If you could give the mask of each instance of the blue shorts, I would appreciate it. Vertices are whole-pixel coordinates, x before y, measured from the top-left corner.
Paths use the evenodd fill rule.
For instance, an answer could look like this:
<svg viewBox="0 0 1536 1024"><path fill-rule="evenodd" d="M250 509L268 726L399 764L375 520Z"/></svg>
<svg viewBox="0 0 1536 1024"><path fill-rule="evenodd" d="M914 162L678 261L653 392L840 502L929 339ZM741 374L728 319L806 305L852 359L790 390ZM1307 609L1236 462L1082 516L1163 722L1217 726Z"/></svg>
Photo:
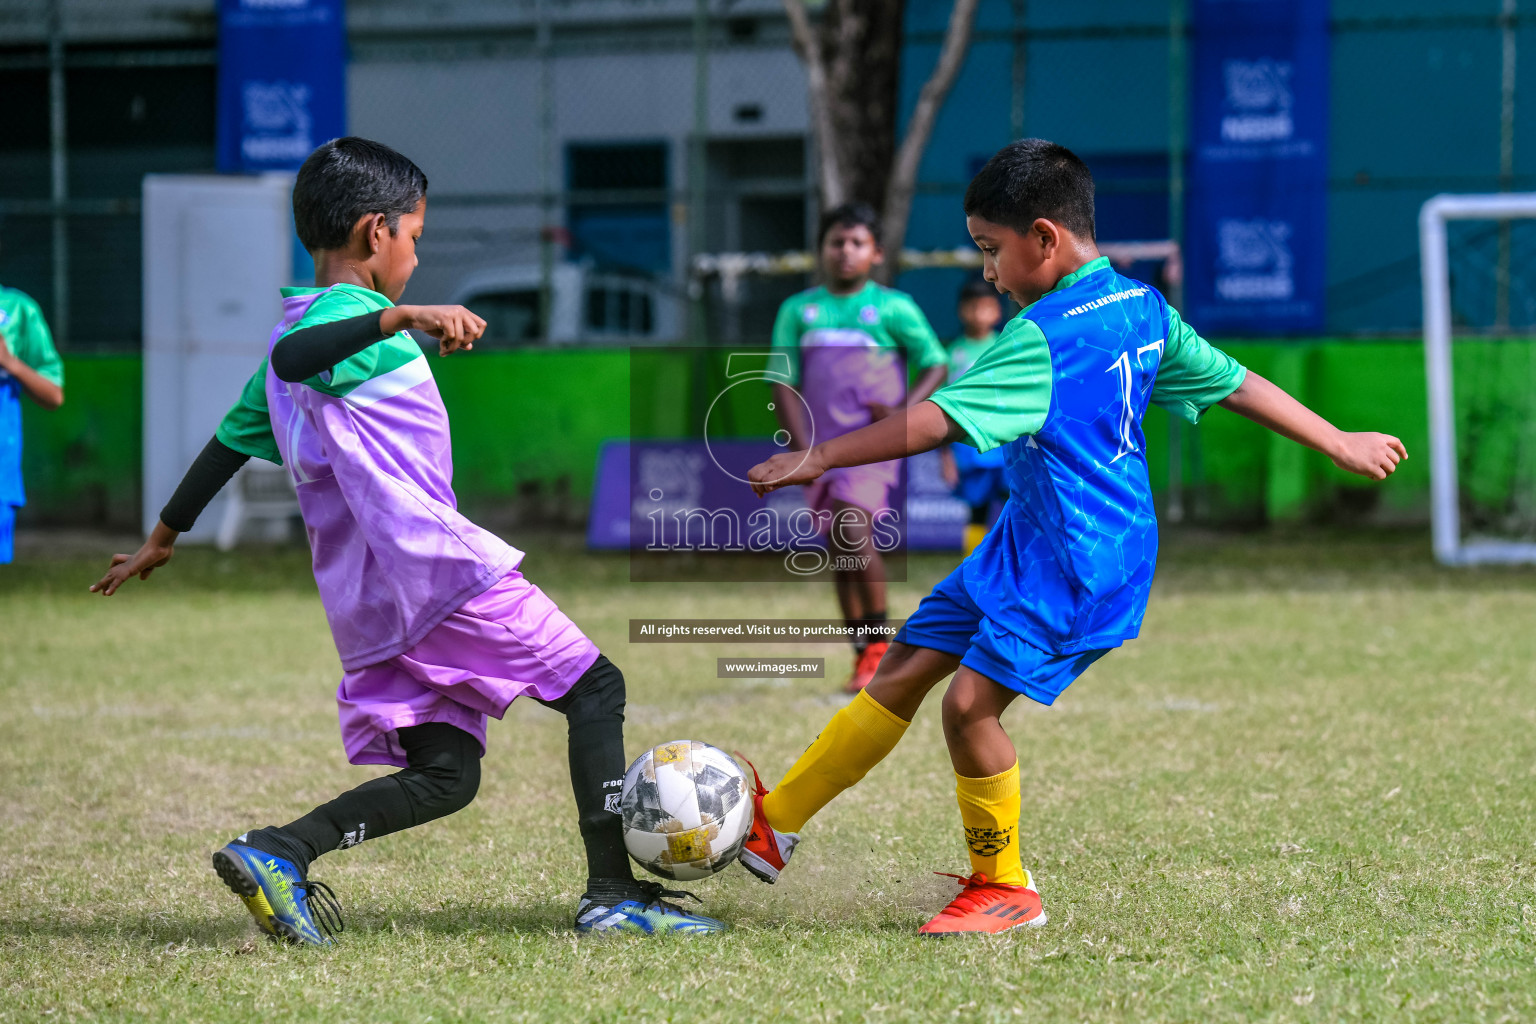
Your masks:
<svg viewBox="0 0 1536 1024"><path fill-rule="evenodd" d="M937 585L895 637L896 642L961 656L961 664L1004 686L1045 705L1051 705L1070 684L1110 649L1099 649L1067 655L1053 654L1030 644L992 622L971 599L964 586L960 567Z"/></svg>

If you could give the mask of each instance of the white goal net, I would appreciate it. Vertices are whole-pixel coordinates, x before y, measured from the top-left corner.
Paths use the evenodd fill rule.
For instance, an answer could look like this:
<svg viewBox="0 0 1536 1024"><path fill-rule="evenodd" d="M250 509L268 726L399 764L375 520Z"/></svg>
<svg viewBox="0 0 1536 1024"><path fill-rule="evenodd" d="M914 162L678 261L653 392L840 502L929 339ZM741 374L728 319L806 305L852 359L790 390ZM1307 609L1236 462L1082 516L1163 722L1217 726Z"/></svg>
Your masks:
<svg viewBox="0 0 1536 1024"><path fill-rule="evenodd" d="M1424 204L1419 217L1422 273L1424 338L1429 409L1432 525L1435 558L1448 565L1536 563L1536 192L1477 195L1438 195Z"/></svg>

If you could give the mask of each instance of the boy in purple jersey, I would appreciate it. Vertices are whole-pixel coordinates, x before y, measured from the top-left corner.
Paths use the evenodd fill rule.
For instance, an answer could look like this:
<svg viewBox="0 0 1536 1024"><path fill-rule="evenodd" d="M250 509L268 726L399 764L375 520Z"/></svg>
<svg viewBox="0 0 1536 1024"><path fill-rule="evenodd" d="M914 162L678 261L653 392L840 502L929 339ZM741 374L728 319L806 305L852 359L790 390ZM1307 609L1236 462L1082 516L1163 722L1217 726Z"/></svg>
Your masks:
<svg viewBox="0 0 1536 1024"><path fill-rule="evenodd" d="M590 876L574 922L578 932L717 932L725 926L661 900L667 890L634 878L622 839L617 796L626 767L622 735L625 690L623 676L552 602L517 570L524 554L459 515L451 485L451 447L446 413L425 357L406 330L417 329L438 339L440 356L472 348L486 323L462 306L394 306L416 265L415 246L424 224L427 179L413 163L383 144L345 137L318 148L299 171L294 190L295 224L316 265L316 287L284 289L284 317L272 334L267 357L161 514L161 520L136 555L114 555L110 571L90 589L109 596L134 574L144 579L170 559L175 539L252 455L285 465L293 478L313 554L315 576L344 671L337 695L344 747L353 764L393 764L403 770L363 784L284 826L250 830L212 855L215 869L268 933L295 943L323 944L341 925L330 889L307 878L311 861L327 853L462 810L477 794L488 716L501 718L513 700L526 695L568 717L569 761Z"/></svg>

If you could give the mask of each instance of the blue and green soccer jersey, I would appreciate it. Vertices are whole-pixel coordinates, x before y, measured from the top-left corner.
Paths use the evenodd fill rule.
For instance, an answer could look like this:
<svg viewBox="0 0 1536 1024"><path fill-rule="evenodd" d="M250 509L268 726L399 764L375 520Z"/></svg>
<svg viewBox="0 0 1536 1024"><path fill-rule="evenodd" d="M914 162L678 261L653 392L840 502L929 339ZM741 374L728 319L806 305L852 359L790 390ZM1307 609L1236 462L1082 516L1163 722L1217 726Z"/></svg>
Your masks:
<svg viewBox="0 0 1536 1024"><path fill-rule="evenodd" d="M16 289L0 287L0 338L15 357L52 383L62 386L64 381L63 366L52 340L51 333L36 302L28 295ZM21 470L22 447L21 416L22 389L19 380L0 369L0 516L9 516L10 510L26 503Z"/></svg>
<svg viewBox="0 0 1536 1024"><path fill-rule="evenodd" d="M1138 634L1153 576L1157 550L1157 530L1141 420L1152 402L1192 422L1242 384L1246 372L1237 362L1199 337L1152 287L1119 275L1102 256L1081 268L1016 316L963 377L932 396L981 452L1003 447L1010 498L997 525L959 569L967 596L992 624L1044 651L1063 655L1114 647Z"/></svg>

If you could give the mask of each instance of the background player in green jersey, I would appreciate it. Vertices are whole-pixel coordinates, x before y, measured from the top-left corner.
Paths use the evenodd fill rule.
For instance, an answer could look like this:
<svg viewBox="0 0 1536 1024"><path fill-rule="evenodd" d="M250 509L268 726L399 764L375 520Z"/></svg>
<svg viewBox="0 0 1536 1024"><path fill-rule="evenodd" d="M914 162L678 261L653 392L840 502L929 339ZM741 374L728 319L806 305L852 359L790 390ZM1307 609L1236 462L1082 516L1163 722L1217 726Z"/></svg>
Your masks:
<svg viewBox="0 0 1536 1024"><path fill-rule="evenodd" d="M871 272L884 261L877 215L868 205L843 204L823 215L817 236L824 284L788 298L777 313L772 346L788 356L789 380L775 384L775 413L796 451L874 423L927 398L945 380L947 356L927 319L910 296L870 281ZM900 466L895 461L831 471L806 489L806 498L827 541L838 599L845 620L854 631L855 667L846 688L854 693L868 683L888 645L879 629L886 622L886 570L874 538L877 523L895 513L890 507L890 492L900 479ZM906 387L911 366L921 373L911 391Z"/></svg>
<svg viewBox="0 0 1536 1024"><path fill-rule="evenodd" d="M963 551L968 556L985 535L992 506L1007 500L1007 489L1003 474L1003 457L1000 449L980 453L969 446L946 445L940 450L942 471L945 481L971 509L971 517L964 534ZM963 333L949 345L948 381L952 382L961 378L997 338L996 327L1002 316L1002 307L995 289L982 278L974 278L961 285L956 311Z"/></svg>
<svg viewBox="0 0 1536 1024"><path fill-rule="evenodd" d="M21 461L22 445L20 397L23 393L45 409L55 409L63 403L63 367L40 309L32 298L19 290L0 287L0 565L12 561L16 509L25 503Z"/></svg>

